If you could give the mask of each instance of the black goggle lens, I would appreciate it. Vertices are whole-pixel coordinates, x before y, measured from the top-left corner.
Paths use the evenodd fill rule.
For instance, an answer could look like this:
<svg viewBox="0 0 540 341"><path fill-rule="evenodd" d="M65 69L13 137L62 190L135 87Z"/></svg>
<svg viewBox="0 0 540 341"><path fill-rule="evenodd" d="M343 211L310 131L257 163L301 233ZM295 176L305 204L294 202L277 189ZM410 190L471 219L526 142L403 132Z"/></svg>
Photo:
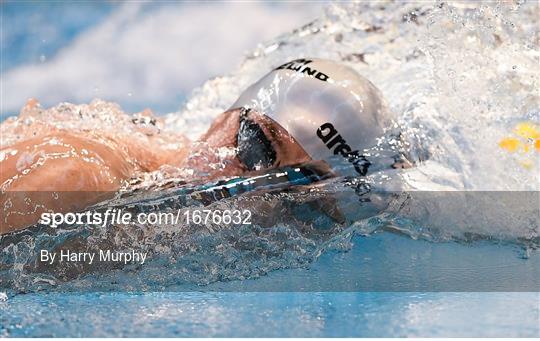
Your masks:
<svg viewBox="0 0 540 341"><path fill-rule="evenodd" d="M238 159L250 170L257 170L263 168L270 168L276 161L276 152L271 143L268 139L259 125L246 117L247 111L240 116L240 127L237 136Z"/></svg>

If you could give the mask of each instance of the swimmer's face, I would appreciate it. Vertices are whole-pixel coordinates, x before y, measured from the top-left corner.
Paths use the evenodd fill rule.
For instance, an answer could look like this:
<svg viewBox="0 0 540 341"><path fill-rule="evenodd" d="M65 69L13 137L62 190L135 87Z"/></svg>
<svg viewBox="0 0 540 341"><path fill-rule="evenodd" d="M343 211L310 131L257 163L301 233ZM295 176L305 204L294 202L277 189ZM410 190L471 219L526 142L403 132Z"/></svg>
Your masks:
<svg viewBox="0 0 540 341"><path fill-rule="evenodd" d="M236 149L236 156L230 165L245 171L254 171L291 165L311 161L310 157L298 143L278 124L268 117L253 110L234 109L224 113L216 119L208 131L202 138L210 146L215 148L222 147L232 147Z"/></svg>

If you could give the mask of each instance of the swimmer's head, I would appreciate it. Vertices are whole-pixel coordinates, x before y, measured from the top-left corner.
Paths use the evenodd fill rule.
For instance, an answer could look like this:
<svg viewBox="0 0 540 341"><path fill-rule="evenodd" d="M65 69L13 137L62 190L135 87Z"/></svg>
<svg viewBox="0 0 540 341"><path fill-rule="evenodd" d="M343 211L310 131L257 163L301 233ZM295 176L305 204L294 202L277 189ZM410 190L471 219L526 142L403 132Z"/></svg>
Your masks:
<svg viewBox="0 0 540 341"><path fill-rule="evenodd" d="M279 66L247 89L232 106L232 108L247 108L264 115L283 128L313 160L324 160L330 163L350 164L358 173L365 175L369 162L362 156L365 151L377 145L377 138L383 137L385 128L389 126L392 118L383 101L380 93L373 84L350 68L333 61L318 59L298 59ZM274 154L266 147L264 163L271 163ZM256 151L247 149L245 153L250 162L254 162L251 153ZM248 131L249 126L244 123L244 130Z"/></svg>

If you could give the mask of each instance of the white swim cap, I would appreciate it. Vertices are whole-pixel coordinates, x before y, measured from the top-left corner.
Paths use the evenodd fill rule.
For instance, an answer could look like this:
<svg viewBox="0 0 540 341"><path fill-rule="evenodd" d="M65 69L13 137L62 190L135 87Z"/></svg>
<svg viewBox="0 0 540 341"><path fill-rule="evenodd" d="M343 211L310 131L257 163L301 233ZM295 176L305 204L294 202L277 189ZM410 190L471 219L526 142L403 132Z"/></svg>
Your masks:
<svg viewBox="0 0 540 341"><path fill-rule="evenodd" d="M385 127L389 126L391 118L379 92L373 84L350 68L333 61L318 59L298 59L279 66L247 89L232 106L232 108L247 107L266 115L282 126L305 150L314 160L345 160L354 165L356 170L363 175L367 169L362 170L360 164L363 151L377 145L376 139L383 136Z"/></svg>

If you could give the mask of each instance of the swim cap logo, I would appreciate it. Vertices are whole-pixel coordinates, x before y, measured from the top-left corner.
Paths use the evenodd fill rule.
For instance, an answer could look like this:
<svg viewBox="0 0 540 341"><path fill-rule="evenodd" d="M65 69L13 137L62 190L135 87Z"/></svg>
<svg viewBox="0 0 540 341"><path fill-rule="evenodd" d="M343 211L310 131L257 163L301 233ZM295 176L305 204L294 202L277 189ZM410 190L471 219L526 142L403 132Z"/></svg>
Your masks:
<svg viewBox="0 0 540 341"><path fill-rule="evenodd" d="M278 67L274 70L282 70L286 69L294 71L303 74L307 74L308 76L312 76L319 80L327 82L329 76L317 70L305 65L312 63L312 60L302 59L298 59L289 62Z"/></svg>
<svg viewBox="0 0 540 341"><path fill-rule="evenodd" d="M347 159L354 167L359 174L363 176L367 174L368 169L371 164L364 155L360 155L359 151L351 148L331 123L327 122L320 126L317 131L317 135L330 151L333 149L333 155L341 155Z"/></svg>

